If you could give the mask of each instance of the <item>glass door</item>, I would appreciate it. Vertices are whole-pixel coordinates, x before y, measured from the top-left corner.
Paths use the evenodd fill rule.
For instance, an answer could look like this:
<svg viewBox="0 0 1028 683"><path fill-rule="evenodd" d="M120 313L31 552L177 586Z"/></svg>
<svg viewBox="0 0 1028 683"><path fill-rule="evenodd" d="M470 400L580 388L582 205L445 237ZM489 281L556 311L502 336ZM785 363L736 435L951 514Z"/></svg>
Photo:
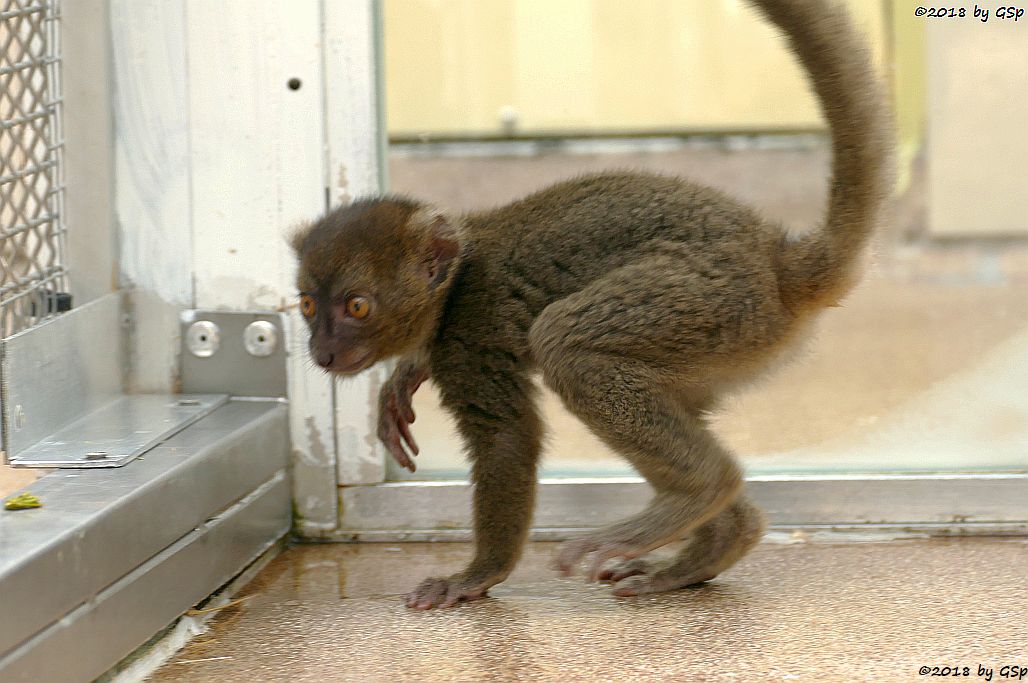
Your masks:
<svg viewBox="0 0 1028 683"><path fill-rule="evenodd" d="M740 456L756 491L802 485L799 495L825 503L816 514L781 515L780 523L874 522L874 512L845 510L872 481L905 482L881 500L933 495L957 480L1023 492L1028 465L1028 265L1028 222L984 220L996 229L987 232L967 212L960 221L937 207L969 202L959 169L1023 178L1023 170L1001 165L1008 145L998 131L953 155L957 127L1021 109L1019 90L996 71L990 86L993 108L974 106L975 74L944 66L974 47L974 26L923 24L904 3L847 3L873 46L876 61L893 94L900 145L896 208L878 234L866 278L840 308L830 310L800 348L762 381L730 398L710 419L720 437ZM816 226L824 211L830 155L823 124L805 77L774 33L750 8L736 2L535 2L446 2L383 0L382 43L389 188L459 212L495 206L576 174L614 168L639 168L680 175L727 191L798 232ZM544 391L544 412L550 436L541 475L555 500L593 500L592 485L635 486L642 480L562 408L556 396ZM428 382L416 396L414 433L422 450L414 476L388 461L386 479L431 508L449 489L458 500L467 467L456 432ZM985 523L1025 521L1024 505L1005 511L963 510L964 492L931 507L882 509L880 523L936 523L956 517ZM369 522L366 492L352 491L349 524L345 487L343 529ZM1021 192L976 212L1028 215ZM450 511L425 510L419 529L462 526L451 519L461 505ZM555 526L582 527L596 521L570 504ZM394 513L397 528L417 524ZM628 21L648 30L618 31ZM929 137L937 127L955 134ZM1025 50L1011 35L1009 49Z"/></svg>

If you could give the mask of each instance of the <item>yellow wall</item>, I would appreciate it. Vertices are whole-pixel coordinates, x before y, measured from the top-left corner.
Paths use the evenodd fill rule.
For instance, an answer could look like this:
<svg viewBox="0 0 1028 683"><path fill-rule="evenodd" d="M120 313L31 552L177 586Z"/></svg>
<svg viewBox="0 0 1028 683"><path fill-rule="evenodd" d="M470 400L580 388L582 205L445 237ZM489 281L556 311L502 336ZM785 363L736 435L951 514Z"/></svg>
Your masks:
<svg viewBox="0 0 1028 683"><path fill-rule="evenodd" d="M771 28L739 0L384 0L387 125L392 138L427 136L470 137L503 134L502 111L506 108L517 112L517 134L565 134L742 129L820 128L820 116L800 71ZM886 48L887 17L881 0L848 0L847 4L874 44L880 63Z"/></svg>
<svg viewBox="0 0 1028 683"><path fill-rule="evenodd" d="M923 148L926 119L926 61L925 20L915 16L915 11L921 0L896 0L892 5L892 26L891 39L892 69L891 76L899 142L898 155L898 192L904 191L910 183L909 171L913 161Z"/></svg>

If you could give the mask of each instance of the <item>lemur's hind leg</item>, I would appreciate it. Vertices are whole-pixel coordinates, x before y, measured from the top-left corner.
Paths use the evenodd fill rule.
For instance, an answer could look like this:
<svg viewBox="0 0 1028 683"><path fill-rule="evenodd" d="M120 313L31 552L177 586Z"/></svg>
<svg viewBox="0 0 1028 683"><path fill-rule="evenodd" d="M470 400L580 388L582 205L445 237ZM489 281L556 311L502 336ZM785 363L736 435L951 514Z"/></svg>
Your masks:
<svg viewBox="0 0 1028 683"><path fill-rule="evenodd" d="M752 345L744 330L749 329L747 317L763 314L752 302L769 300L751 293L760 291L761 283L749 283L743 273L733 288L690 269L684 258L671 254L658 254L618 269L579 292L552 304L538 317L529 334L532 351L547 384L562 398L566 406L609 446L630 461L655 489L655 497L642 513L564 544L558 556L558 567L568 574L587 553L593 557L589 577L596 580L607 561L617 557L633 559L708 525L717 518L711 532L726 526L718 518L742 490L742 474L735 460L710 431L700 407L691 409L681 401L683 377L705 385L737 350L741 358ZM730 554L731 544L712 538L694 549L694 556L709 556L723 549L733 563L752 543L742 543ZM718 303L741 312L733 319L709 315L712 305ZM694 569L705 579L722 565L712 561ZM747 533L756 537L758 525L749 524ZM745 296L743 304L733 300Z"/></svg>
<svg viewBox="0 0 1028 683"><path fill-rule="evenodd" d="M762 511L741 495L718 515L689 535L686 545L673 557L664 561L656 561L645 558L637 558L625 561L601 571L599 579L615 583L614 595L627 596L672 590L708 581L727 569L740 559L760 540L766 525Z"/></svg>

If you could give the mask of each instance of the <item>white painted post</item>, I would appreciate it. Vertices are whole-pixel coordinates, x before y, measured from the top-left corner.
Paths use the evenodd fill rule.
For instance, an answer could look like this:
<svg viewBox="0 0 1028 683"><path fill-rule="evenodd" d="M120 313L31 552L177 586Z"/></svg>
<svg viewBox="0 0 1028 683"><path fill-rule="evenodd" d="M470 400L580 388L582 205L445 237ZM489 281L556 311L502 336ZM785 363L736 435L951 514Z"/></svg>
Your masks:
<svg viewBox="0 0 1028 683"><path fill-rule="evenodd" d="M77 0L61 4L61 23L68 29L61 32L61 80L64 102L63 131L64 137L63 172L65 180L64 217L67 226L65 264L71 273L70 284L76 308L113 291L117 286L111 275L117 259L114 217L114 175L113 76L111 72L110 3L105 0Z"/></svg>
<svg viewBox="0 0 1028 683"><path fill-rule="evenodd" d="M317 0L293 0L286 2L238 0L188 0L186 7L189 55L188 78L192 172L192 211L196 304L199 308L248 309L288 308L295 299L295 261L285 236L301 222L318 216L325 210L325 108L322 61L322 4ZM305 326L292 308L289 341L289 389L296 521L299 533L312 536L334 529L338 522L332 382L307 362ZM299 79L298 88L289 88L290 79Z"/></svg>
<svg viewBox="0 0 1028 683"><path fill-rule="evenodd" d="M332 207L345 204L361 196L381 192L380 135L376 65L376 29L374 0L348 0L344 2L326 2L324 6L325 74L328 185ZM336 388L336 424L338 443L338 481L344 485L380 483L385 480L385 453L375 434L376 407L378 390L387 375L388 367L378 366L356 378L339 382Z"/></svg>
<svg viewBox="0 0 1028 683"><path fill-rule="evenodd" d="M289 309L289 381L295 506L299 533L314 536L328 533L338 525L338 484L373 483L385 480L384 455L373 437L373 400L385 371L379 368L337 387L306 360L306 328L295 310L295 260L285 236L302 222L319 216L328 207L380 189L373 0L291 0L111 0L116 122L116 204L121 233L121 283L139 290L137 319L139 346L134 389L166 392L174 386L178 345L175 311L187 307L230 310Z"/></svg>

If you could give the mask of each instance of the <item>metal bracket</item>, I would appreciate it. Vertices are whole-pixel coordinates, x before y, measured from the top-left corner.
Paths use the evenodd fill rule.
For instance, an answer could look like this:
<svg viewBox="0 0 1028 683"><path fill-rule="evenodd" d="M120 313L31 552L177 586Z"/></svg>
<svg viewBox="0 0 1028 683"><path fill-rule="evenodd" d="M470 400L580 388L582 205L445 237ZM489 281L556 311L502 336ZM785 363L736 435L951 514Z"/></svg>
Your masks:
<svg viewBox="0 0 1028 683"><path fill-rule="evenodd" d="M10 458L10 466L22 467L98 468L123 466L151 448L203 417L228 400L228 395L135 395L114 400Z"/></svg>
<svg viewBox="0 0 1028 683"><path fill-rule="evenodd" d="M123 395L122 380L126 356L122 320L124 293L114 293L0 342L0 395L6 463L18 467L110 468L123 466L153 446L201 418L228 399L221 391L199 396L159 395Z"/></svg>
<svg viewBox="0 0 1028 683"><path fill-rule="evenodd" d="M29 448L120 397L124 362L124 345L121 325L122 295L117 292L0 341L0 406L3 418L3 445L9 462L16 465L19 455Z"/></svg>
<svg viewBox="0 0 1028 683"><path fill-rule="evenodd" d="M181 395L124 395L121 378L127 361L122 320L124 293L109 295L0 342L0 428L7 463L19 467L109 468L121 466L224 403L228 395L251 397L284 397L286 393L286 356L283 317L278 314L185 311L182 316Z"/></svg>
<svg viewBox="0 0 1028 683"><path fill-rule="evenodd" d="M233 396L264 397L284 397L286 393L286 350L283 315L273 313L234 312L188 310L181 313L181 387L184 392L205 394L212 393L227 393Z"/></svg>

